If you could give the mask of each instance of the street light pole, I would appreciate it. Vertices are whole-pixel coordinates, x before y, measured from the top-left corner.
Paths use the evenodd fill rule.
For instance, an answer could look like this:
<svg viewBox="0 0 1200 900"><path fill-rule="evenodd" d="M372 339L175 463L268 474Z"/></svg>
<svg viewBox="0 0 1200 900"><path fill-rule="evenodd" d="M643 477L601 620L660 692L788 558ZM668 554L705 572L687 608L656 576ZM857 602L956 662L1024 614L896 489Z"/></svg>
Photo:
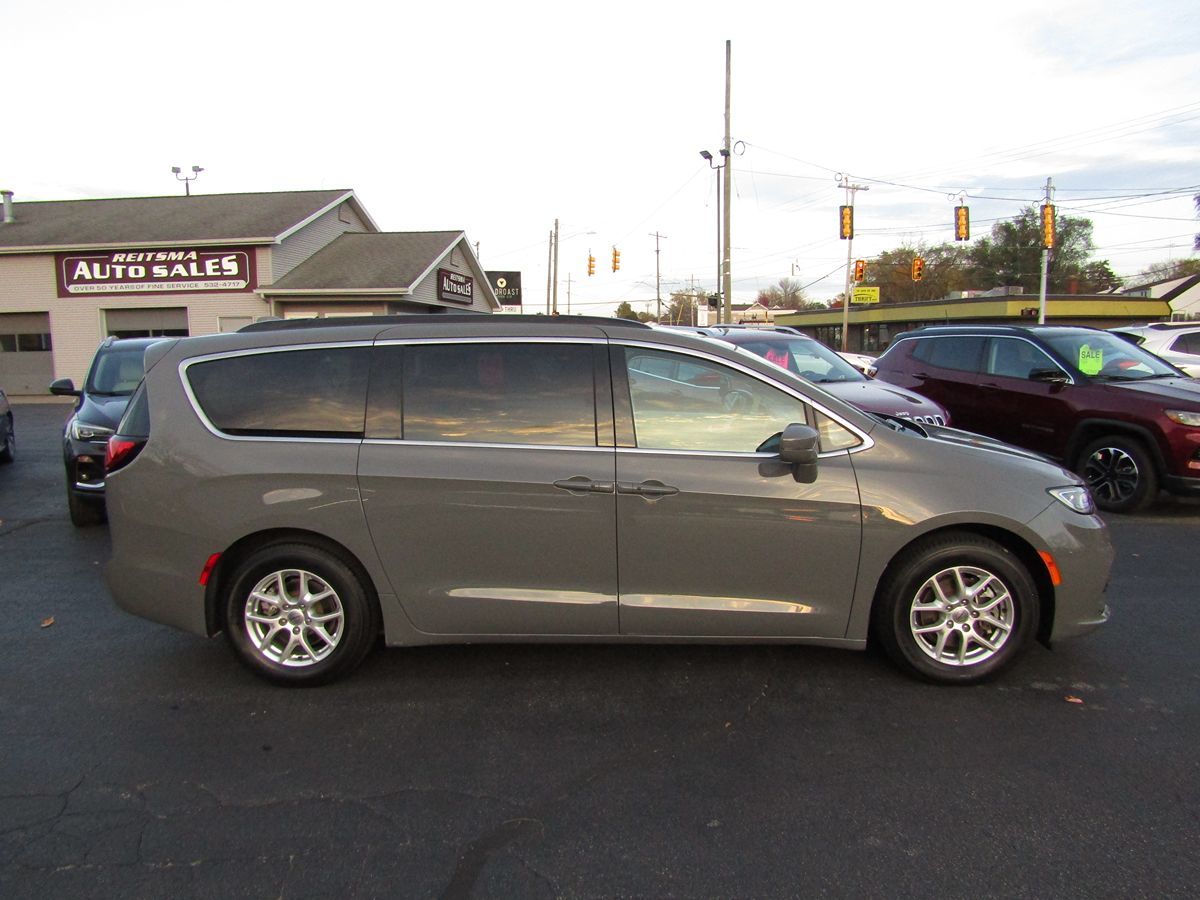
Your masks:
<svg viewBox="0 0 1200 900"><path fill-rule="evenodd" d="M723 261L722 223L721 184L721 170L725 168L728 162L728 156L724 151L720 151L726 161L719 165L714 163L713 155L708 150L701 150L700 154L714 171L716 178L715 184L716 206L717 217L716 230L717 270L715 290L720 303L723 291L722 279L724 270ZM720 305L717 314L718 323L720 322L722 314Z"/></svg>
<svg viewBox="0 0 1200 900"><path fill-rule="evenodd" d="M724 320L726 324L732 323L731 288L732 284L731 271L731 188L732 184L731 151L731 41L727 39L726 44L725 122L724 144L721 153L724 158L724 231L723 278L722 287L724 295Z"/></svg>

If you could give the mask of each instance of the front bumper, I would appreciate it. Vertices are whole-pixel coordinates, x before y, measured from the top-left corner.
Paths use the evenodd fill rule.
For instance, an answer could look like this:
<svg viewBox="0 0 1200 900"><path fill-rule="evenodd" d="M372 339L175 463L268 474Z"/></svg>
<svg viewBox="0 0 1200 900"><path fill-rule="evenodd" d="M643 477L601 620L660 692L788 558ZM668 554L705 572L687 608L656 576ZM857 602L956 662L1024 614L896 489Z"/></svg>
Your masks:
<svg viewBox="0 0 1200 900"><path fill-rule="evenodd" d="M1111 611L1103 599L1108 584L1114 553L1105 523L1096 515L1079 515L1056 501L1030 523L1043 545L1036 549L1048 551L1054 558L1061 576L1061 583L1054 588L1053 620L1047 636L1050 643L1086 634L1110 620Z"/></svg>

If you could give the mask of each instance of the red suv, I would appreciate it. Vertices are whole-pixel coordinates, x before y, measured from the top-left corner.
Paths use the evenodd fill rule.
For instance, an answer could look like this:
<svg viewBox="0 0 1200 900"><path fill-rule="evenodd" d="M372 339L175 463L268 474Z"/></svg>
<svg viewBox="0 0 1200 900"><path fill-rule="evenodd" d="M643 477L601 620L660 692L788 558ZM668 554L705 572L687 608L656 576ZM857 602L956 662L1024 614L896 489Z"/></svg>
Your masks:
<svg viewBox="0 0 1200 900"><path fill-rule="evenodd" d="M900 334L877 363L877 379L920 392L948 408L958 428L990 436L1057 458L1086 479L1099 506L1111 512L1133 512L1154 499L1160 487L1179 494L1200 494L1200 382L1112 333L1084 327L1050 326L934 326Z"/></svg>

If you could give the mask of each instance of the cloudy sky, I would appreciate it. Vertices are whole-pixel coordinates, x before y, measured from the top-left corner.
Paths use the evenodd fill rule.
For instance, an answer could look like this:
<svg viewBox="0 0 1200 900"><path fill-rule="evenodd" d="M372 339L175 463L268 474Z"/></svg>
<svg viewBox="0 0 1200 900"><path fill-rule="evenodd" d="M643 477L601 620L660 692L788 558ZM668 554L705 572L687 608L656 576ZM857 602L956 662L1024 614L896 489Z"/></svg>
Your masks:
<svg viewBox="0 0 1200 900"><path fill-rule="evenodd" d="M1129 278L1155 262L1188 257L1199 225L1191 196L1200 191L1200 5L1193 0L1148 0L1138 5L1060 0L822 4L760 2L454 3L311 2L97 3L6 0L0 8L7 77L0 182L21 200L163 195L182 191L169 168L204 166L194 190L209 193L351 187L383 230L463 229L478 246L485 268L522 271L527 312L545 309L547 238L557 216L560 223L560 309L571 277L571 311L607 314L623 299L645 310L655 298L655 237L660 233L662 294L690 285L711 291L717 270L716 178L698 151L718 152L723 136L725 40L732 40L734 175L732 270L735 302L751 301L760 289L794 274L812 299L827 300L842 289L847 245L836 238L839 173L871 188L857 196L855 258L901 245L950 241L952 205L966 192L975 237L1040 196L1047 177L1053 177L1060 213L1091 217L1098 256ZM613 244L623 253L619 274L608 266ZM597 258L597 275L585 275L589 248Z"/></svg>

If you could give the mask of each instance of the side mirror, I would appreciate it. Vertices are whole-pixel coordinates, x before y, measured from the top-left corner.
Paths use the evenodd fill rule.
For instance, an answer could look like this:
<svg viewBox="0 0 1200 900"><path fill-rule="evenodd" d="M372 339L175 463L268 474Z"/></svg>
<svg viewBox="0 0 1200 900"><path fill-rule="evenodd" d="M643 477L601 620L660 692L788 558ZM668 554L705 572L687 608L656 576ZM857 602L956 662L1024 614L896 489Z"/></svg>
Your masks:
<svg viewBox="0 0 1200 900"><path fill-rule="evenodd" d="M1068 376L1060 370L1055 368L1045 368L1043 369L1035 369L1029 372L1028 378L1032 381L1051 384L1066 384L1069 380Z"/></svg>
<svg viewBox="0 0 1200 900"><path fill-rule="evenodd" d="M78 397L82 395L81 391L76 389L71 378L61 378L52 382L49 387L50 394L61 396L73 396Z"/></svg>
<svg viewBox="0 0 1200 900"><path fill-rule="evenodd" d="M811 483L816 480L820 438L819 432L811 426L792 422L785 428L780 436L779 453L781 460L793 466L796 480L803 483Z"/></svg>

